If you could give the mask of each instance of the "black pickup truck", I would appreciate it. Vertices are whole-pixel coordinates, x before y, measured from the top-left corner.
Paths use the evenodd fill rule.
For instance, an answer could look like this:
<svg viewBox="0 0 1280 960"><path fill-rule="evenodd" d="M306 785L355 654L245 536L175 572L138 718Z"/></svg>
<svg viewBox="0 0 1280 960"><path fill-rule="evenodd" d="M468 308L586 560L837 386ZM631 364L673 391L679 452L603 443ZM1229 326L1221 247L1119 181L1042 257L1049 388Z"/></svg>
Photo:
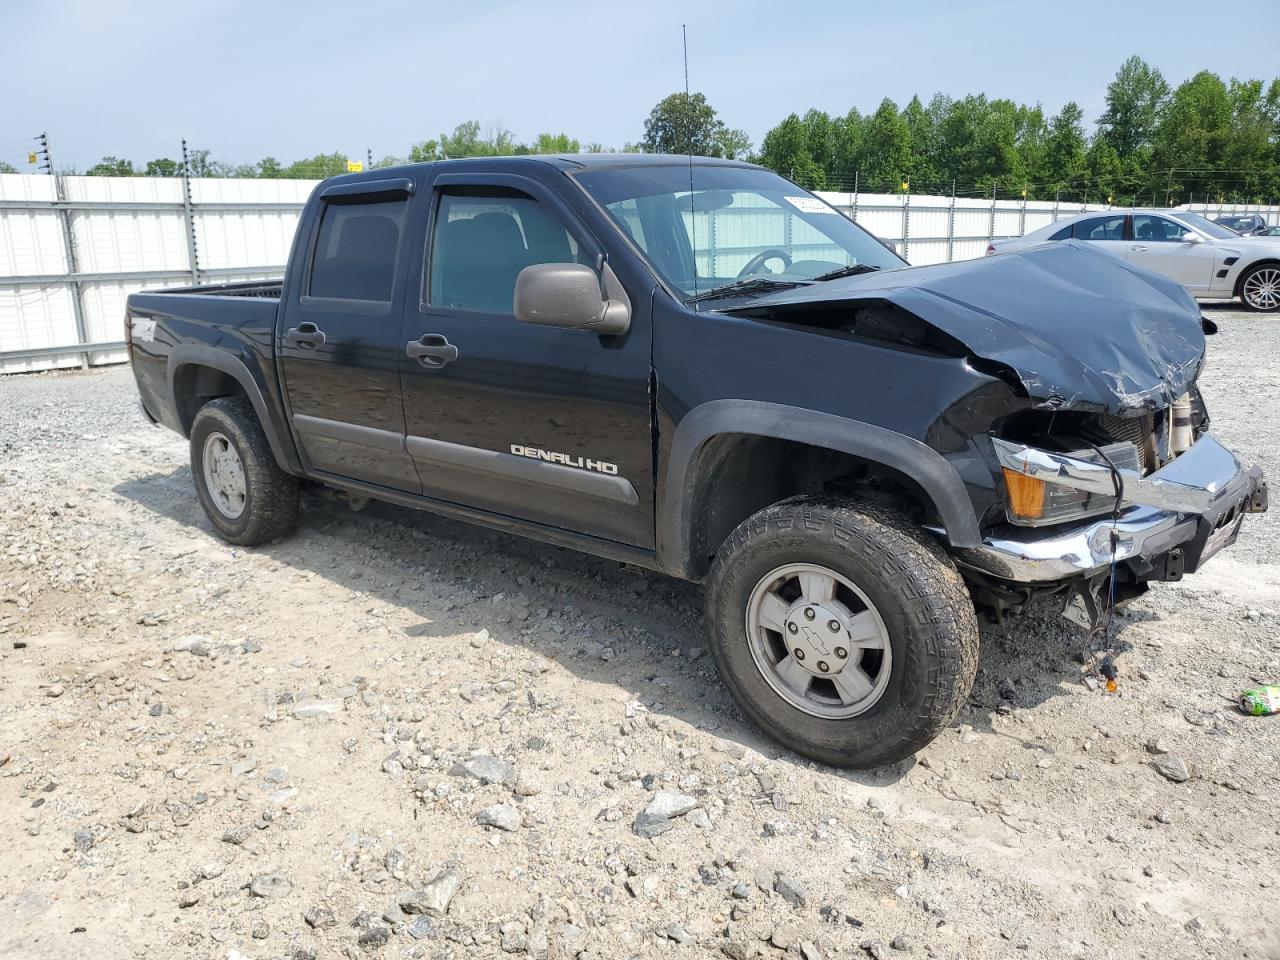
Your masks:
<svg viewBox="0 0 1280 960"><path fill-rule="evenodd" d="M133 294L125 323L145 416L189 437L196 491L216 531L232 544L257 545L290 533L307 483L473 521L706 584L712 652L732 696L765 731L796 751L832 764L865 767L895 761L928 744L963 704L977 668L977 607L995 616L1057 592L1069 617L1092 630L1114 603L1192 571L1237 537L1245 513L1266 509L1265 481L1215 441L1195 382L1204 362L1206 329L1192 298L1175 283L1069 241L1008 256L914 268L816 196L764 169L729 161L633 155L449 160L338 177L319 184L304 209L283 281Z"/></svg>

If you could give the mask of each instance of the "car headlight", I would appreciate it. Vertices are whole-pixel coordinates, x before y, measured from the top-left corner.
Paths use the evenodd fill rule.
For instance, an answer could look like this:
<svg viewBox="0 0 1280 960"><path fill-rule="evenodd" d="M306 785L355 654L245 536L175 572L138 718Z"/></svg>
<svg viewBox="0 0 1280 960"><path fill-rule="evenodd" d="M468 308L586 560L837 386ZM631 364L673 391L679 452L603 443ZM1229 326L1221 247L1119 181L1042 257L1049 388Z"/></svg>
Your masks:
<svg viewBox="0 0 1280 960"><path fill-rule="evenodd" d="M1013 448L1012 444L1000 440L996 445L1006 486L1009 521L1022 526L1038 526L1054 524L1110 513L1116 508L1115 493L1084 489L1043 479L1043 470L1029 470L1025 461L1019 462L1015 456L1007 455L1003 447ZM1116 443L1100 447L1106 459L1093 449L1075 451L1061 455L1076 461L1098 465L1108 477L1107 489L1114 492L1114 487L1109 480L1110 470L1107 460L1126 475L1140 476L1139 450L1133 443Z"/></svg>

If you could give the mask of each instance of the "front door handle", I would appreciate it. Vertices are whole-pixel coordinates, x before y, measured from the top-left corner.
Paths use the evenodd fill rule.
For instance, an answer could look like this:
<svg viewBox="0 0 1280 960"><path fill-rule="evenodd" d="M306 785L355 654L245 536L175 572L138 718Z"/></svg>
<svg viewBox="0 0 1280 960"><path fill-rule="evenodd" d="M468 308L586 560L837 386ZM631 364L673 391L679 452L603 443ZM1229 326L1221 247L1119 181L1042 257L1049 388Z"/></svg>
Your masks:
<svg viewBox="0 0 1280 960"><path fill-rule="evenodd" d="M459 355L457 347L449 343L445 336L437 334L425 334L420 339L406 343L406 356L417 360L426 369L437 369L457 359Z"/></svg>
<svg viewBox="0 0 1280 960"><path fill-rule="evenodd" d="M1145 245L1135 245L1131 247L1131 251L1138 252L1148 252L1149 248Z"/></svg>
<svg viewBox="0 0 1280 960"><path fill-rule="evenodd" d="M285 334L285 341L291 345L306 349L311 349L326 342L326 336L324 332L318 329L314 323L307 321L287 330Z"/></svg>

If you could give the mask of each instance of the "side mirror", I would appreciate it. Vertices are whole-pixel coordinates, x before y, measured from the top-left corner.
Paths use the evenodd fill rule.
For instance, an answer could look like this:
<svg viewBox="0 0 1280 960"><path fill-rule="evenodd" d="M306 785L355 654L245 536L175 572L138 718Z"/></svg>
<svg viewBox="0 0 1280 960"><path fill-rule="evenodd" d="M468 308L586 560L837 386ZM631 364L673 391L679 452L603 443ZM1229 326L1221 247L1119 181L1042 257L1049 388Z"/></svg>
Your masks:
<svg viewBox="0 0 1280 960"><path fill-rule="evenodd" d="M546 263L531 265L521 270L517 277L514 291L513 312L516 319L527 323L590 331L603 334L620 334L626 332L630 324L629 306L621 300L608 298L602 295L600 276L588 266L574 263Z"/></svg>
<svg viewBox="0 0 1280 960"><path fill-rule="evenodd" d="M1197 243L1203 242L1203 238L1199 234L1192 231L1186 231L1179 238L1182 242Z"/></svg>

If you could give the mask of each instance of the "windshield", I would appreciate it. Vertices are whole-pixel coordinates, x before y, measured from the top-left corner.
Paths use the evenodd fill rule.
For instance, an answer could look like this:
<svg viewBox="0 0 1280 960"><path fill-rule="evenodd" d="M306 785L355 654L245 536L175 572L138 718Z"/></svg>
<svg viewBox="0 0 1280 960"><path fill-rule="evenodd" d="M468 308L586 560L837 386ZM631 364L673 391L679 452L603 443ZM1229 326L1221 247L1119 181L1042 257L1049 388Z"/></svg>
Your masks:
<svg viewBox="0 0 1280 960"><path fill-rule="evenodd" d="M1180 211L1177 215L1179 219L1205 234L1215 239L1231 239L1239 236L1239 234L1198 214Z"/></svg>
<svg viewBox="0 0 1280 960"><path fill-rule="evenodd" d="M625 234L635 242L666 282L689 298L708 299L706 294L750 279L726 294L746 296L783 286L803 284L837 271L900 268L905 263L868 233L821 200L775 174L763 170L694 163L605 169L586 170L575 175L579 183L609 212Z"/></svg>

